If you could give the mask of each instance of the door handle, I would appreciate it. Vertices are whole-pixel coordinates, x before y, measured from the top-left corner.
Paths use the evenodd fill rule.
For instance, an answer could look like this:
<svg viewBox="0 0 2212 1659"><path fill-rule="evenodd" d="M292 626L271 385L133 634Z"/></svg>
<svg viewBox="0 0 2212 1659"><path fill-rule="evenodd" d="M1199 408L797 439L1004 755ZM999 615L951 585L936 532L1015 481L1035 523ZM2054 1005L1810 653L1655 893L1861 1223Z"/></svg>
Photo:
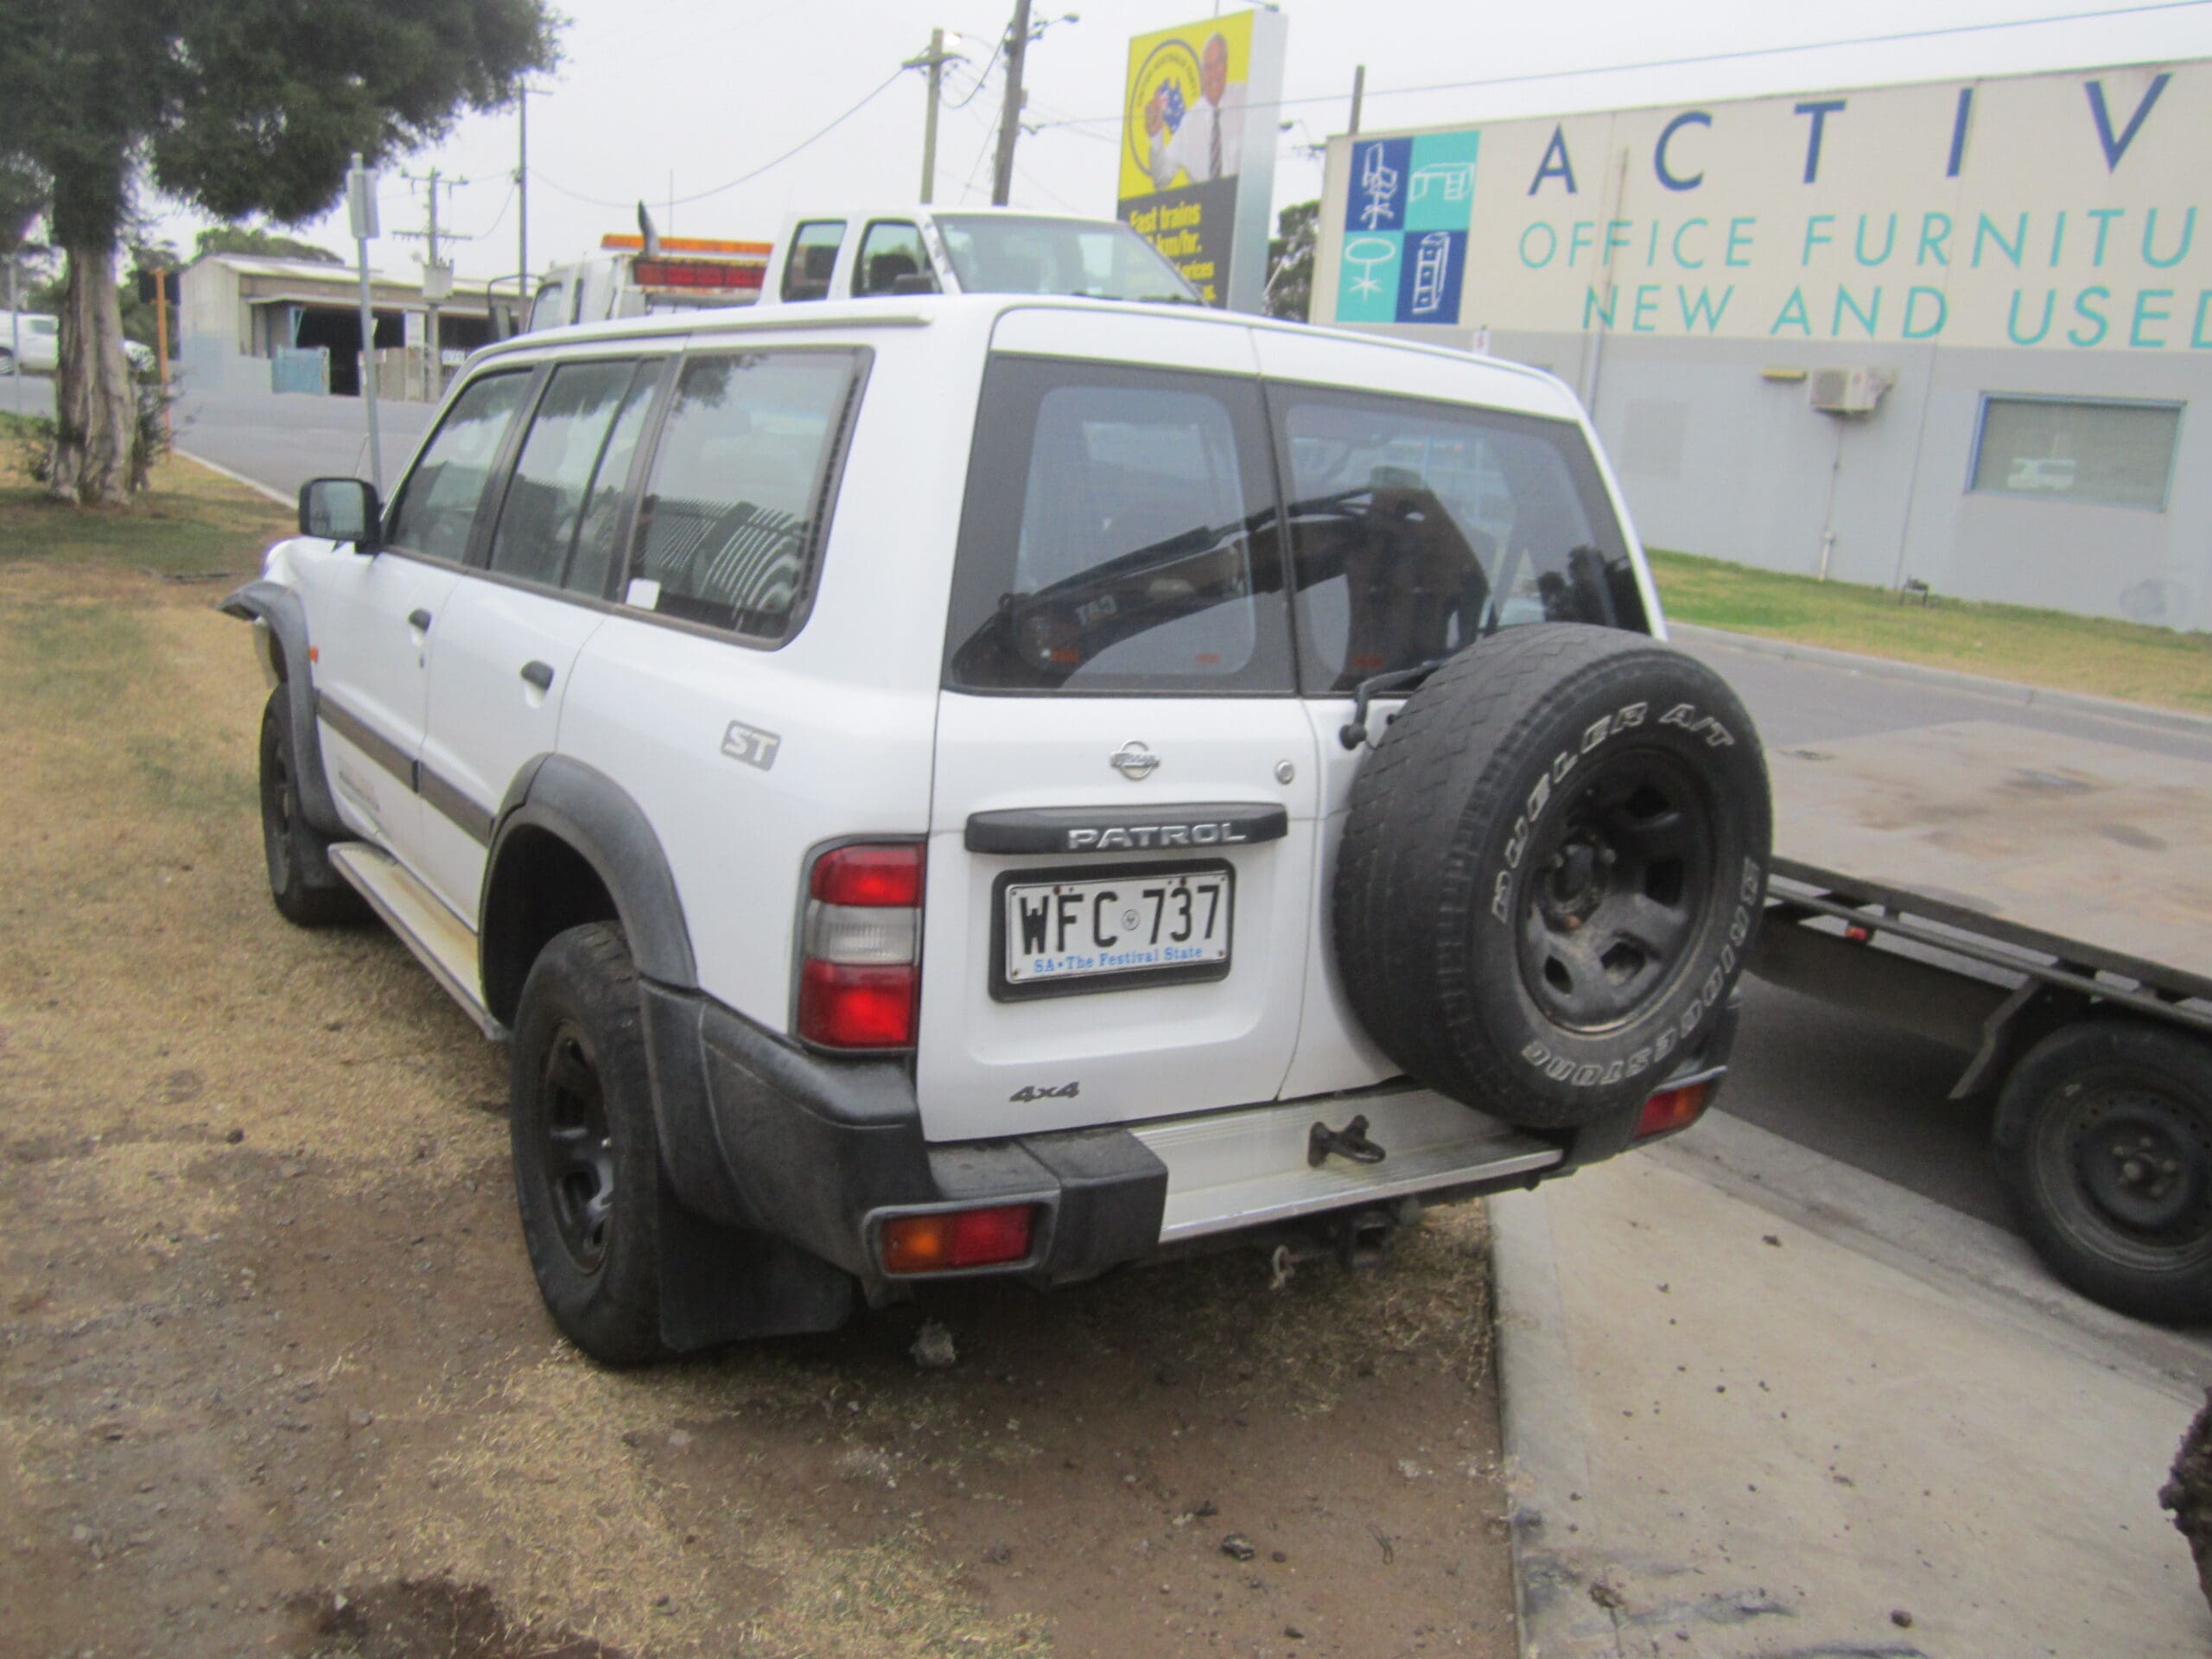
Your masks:
<svg viewBox="0 0 2212 1659"><path fill-rule="evenodd" d="M428 609L418 607L409 613L408 620L410 626L419 631L427 632L432 625L433 615Z"/></svg>
<svg viewBox="0 0 2212 1659"><path fill-rule="evenodd" d="M554 670L548 664L541 661L533 660L522 666L520 677L543 692L549 690L555 677Z"/></svg>

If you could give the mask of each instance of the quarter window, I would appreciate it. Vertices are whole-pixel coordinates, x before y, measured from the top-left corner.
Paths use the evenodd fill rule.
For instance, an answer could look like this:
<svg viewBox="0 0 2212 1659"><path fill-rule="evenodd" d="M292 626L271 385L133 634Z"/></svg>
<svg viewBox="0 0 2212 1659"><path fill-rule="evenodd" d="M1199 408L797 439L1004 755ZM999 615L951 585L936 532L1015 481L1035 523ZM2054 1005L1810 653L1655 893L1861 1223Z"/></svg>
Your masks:
<svg viewBox="0 0 2212 1659"><path fill-rule="evenodd" d="M493 467L531 378L527 371L482 376L461 391L400 489L389 517L386 540L395 547L435 558L460 561L467 556L471 532Z"/></svg>
<svg viewBox="0 0 2212 1659"><path fill-rule="evenodd" d="M638 552L625 593L627 603L664 615L778 640L788 636L810 582L829 473L853 389L858 361L848 352L796 352L700 356L685 362L660 436L641 513Z"/></svg>
<svg viewBox="0 0 2212 1659"><path fill-rule="evenodd" d="M537 406L505 497L491 551L491 569L518 578L595 594L602 591L620 505L653 374L635 361L573 363L556 368Z"/></svg>
<svg viewBox="0 0 2212 1659"><path fill-rule="evenodd" d="M1642 630L1645 620L1625 541L1580 429L1570 423L1455 405L1280 385L1271 391L1289 495L1290 548L1296 574L1302 682L1309 695L1349 692L1363 680L1436 659L1501 627L1536 621L1574 621Z"/></svg>
<svg viewBox="0 0 2212 1659"><path fill-rule="evenodd" d="M2037 499L2164 510L2182 411L2177 404L2085 401L1986 396L1971 486L1976 493L2005 493Z"/></svg>
<svg viewBox="0 0 2212 1659"><path fill-rule="evenodd" d="M1252 383L1081 365L1004 359L986 377L958 548L946 683L960 690L1109 692L1289 692L1292 683L1288 633L1258 391Z"/></svg>

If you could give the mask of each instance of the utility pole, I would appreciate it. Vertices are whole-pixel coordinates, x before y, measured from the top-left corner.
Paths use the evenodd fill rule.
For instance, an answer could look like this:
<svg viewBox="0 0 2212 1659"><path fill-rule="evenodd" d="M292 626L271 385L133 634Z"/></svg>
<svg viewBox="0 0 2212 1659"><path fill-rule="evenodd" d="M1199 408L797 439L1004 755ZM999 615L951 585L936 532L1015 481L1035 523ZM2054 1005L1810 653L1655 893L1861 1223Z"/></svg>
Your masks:
<svg viewBox="0 0 2212 1659"><path fill-rule="evenodd" d="M1356 66L1351 97L1348 133L1355 135L1359 131L1362 115L1365 69L1363 63Z"/></svg>
<svg viewBox="0 0 2212 1659"><path fill-rule="evenodd" d="M948 48L957 48L962 41L960 35L933 28L926 53L900 65L902 68L926 68L928 86L919 201L925 205L932 202L943 66L949 61L959 60L962 54Z"/></svg>
<svg viewBox="0 0 2212 1659"><path fill-rule="evenodd" d="M1020 112L1026 100L1022 86L1025 54L1030 37L1030 0L1017 0L1014 16L1006 43L1007 74L1004 105L995 168L992 204L1005 207L1009 202L1015 145L1020 129Z"/></svg>

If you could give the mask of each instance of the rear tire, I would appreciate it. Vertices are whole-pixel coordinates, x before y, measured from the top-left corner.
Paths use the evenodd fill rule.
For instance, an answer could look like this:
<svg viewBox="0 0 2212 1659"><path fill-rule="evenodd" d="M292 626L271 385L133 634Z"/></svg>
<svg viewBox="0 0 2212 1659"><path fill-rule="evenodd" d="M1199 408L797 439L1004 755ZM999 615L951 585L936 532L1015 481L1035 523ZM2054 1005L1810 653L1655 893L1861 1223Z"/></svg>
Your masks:
<svg viewBox="0 0 2212 1659"><path fill-rule="evenodd" d="M265 706L259 734L259 789L265 861L271 898L279 912L296 925L310 928L364 918L370 912L362 897L334 870L328 858L329 840L307 822L301 812L296 784L297 766L287 688L282 683L273 689Z"/></svg>
<svg viewBox="0 0 2212 1659"><path fill-rule="evenodd" d="M2000 1096L1993 1135L1996 1173L2025 1235L2057 1277L2087 1297L2123 1313L2166 1325L2212 1321L2212 1046L2179 1032L2117 1019L2071 1025L2042 1039L2013 1069Z"/></svg>
<svg viewBox="0 0 2212 1659"><path fill-rule="evenodd" d="M546 1306L563 1333L602 1364L627 1367L660 1357L659 1160L636 971L622 933L613 923L592 923L556 935L540 952L525 982L510 1045L511 1149L524 1241Z"/></svg>
<svg viewBox="0 0 2212 1659"><path fill-rule="evenodd" d="M1586 1126L1638 1103L1707 1043L1746 961L1763 905L1771 817L1764 758L1749 716L1720 677L1694 660L1645 637L1586 625L1519 626L1459 652L1414 692L1356 776L1334 883L1333 932L1344 992L1367 1032L1393 1060L1426 1086L1515 1124L1541 1129Z"/></svg>

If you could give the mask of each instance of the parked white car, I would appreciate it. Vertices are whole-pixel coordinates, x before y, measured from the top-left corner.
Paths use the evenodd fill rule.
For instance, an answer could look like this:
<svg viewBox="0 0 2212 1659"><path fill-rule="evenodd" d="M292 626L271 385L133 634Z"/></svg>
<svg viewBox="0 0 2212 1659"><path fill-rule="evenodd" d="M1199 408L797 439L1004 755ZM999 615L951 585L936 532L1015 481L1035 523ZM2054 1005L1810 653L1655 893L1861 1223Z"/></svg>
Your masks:
<svg viewBox="0 0 2212 1659"><path fill-rule="evenodd" d="M42 314L0 311L0 374L20 371L51 374L58 365L59 321L56 317Z"/></svg>
<svg viewBox="0 0 2212 1659"><path fill-rule="evenodd" d="M509 1043L513 1166L529 1257L560 1329L601 1361L626 1363L736 1338L816 1330L944 1280L998 1274L1045 1288L1223 1235L1366 1262L1421 1205L1547 1179L1694 1121L1724 1066L1768 852L1764 765L1748 718L1714 675L1666 646L1650 577L1586 420L1551 376L1492 361L1187 307L905 293L556 329L478 353L386 506L359 480L318 480L302 491L301 529L225 607L252 622L272 683L260 747L265 856L277 907L303 925L375 909L491 1037Z"/></svg>

